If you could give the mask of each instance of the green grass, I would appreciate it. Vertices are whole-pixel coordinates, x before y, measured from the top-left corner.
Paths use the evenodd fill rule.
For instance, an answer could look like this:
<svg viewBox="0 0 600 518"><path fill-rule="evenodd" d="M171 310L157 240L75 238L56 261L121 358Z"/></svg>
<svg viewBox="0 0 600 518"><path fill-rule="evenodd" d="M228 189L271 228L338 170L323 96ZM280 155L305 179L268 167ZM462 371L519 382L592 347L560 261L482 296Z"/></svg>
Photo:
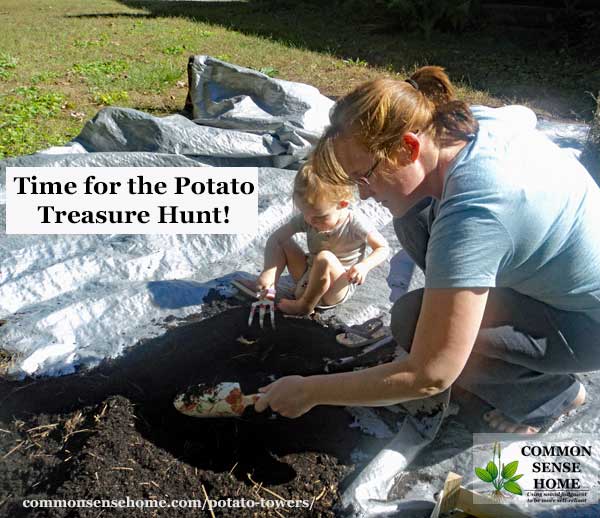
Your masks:
<svg viewBox="0 0 600 518"><path fill-rule="evenodd" d="M591 119L594 106L587 92L598 90L592 81L600 82L596 67L574 55L548 50L535 41L523 43L501 34L488 33L456 35L434 34L428 43L417 34L405 34L389 28L389 21L375 11L367 17L341 11L338 3L310 10L291 2L273 3L219 3L131 2L112 0L2 0L3 22L0 41L0 154L5 157L29 153L74 137L102 105L122 105L162 115L178 111L184 106L187 58L193 54L206 54L263 72L269 76L314 85L327 95L338 96L360 82L381 75L404 78L422 64L444 65L458 85L460 96L470 102L497 105L510 102L523 102L544 115L572 119Z"/></svg>
<svg viewBox="0 0 600 518"><path fill-rule="evenodd" d="M107 46L110 42L110 38L108 34L102 32L97 39L75 39L73 42L73 46L81 48L87 48L97 46Z"/></svg>
<svg viewBox="0 0 600 518"><path fill-rule="evenodd" d="M11 92L0 96L0 159L6 156L22 154L36 148L41 145L54 144L64 141L60 134L54 133L46 127L44 123L54 118L60 113L61 109L67 105L64 94L40 91L37 87L18 87Z"/></svg>
<svg viewBox="0 0 600 518"><path fill-rule="evenodd" d="M272 67L261 67L258 71L268 76L269 77L275 77L279 75L279 71L276 68Z"/></svg>
<svg viewBox="0 0 600 518"><path fill-rule="evenodd" d="M98 104L107 106L112 105L116 105L120 103L127 102L129 99L129 95L127 91L111 91L109 92L96 92L94 95L94 101Z"/></svg>
<svg viewBox="0 0 600 518"><path fill-rule="evenodd" d="M173 45L163 49L162 53L169 55L179 55L184 53L185 51L185 45Z"/></svg>
<svg viewBox="0 0 600 518"><path fill-rule="evenodd" d="M85 63L78 63L74 64L71 70L74 74L87 83L93 91L99 88L104 89L113 87L117 87L116 83L121 79L127 79L128 77L124 72L129 69L127 61L120 59L115 61L96 61Z"/></svg>
<svg viewBox="0 0 600 518"><path fill-rule="evenodd" d="M59 77L59 73L46 71L45 72L41 72L32 76L31 75L30 84L32 85L36 85L40 83L46 83Z"/></svg>
<svg viewBox="0 0 600 518"><path fill-rule="evenodd" d="M185 73L185 68L178 63L161 62L145 64L144 66L137 67L131 70L127 78L116 83L124 87L127 85L134 90L147 92L157 94L161 94L174 85L179 79L184 77Z"/></svg>
<svg viewBox="0 0 600 518"><path fill-rule="evenodd" d="M128 63L121 59L113 62L107 61L98 61L80 64L75 64L73 67L73 71L87 78L91 78L100 77L104 75L113 76L128 69Z"/></svg>
<svg viewBox="0 0 600 518"><path fill-rule="evenodd" d="M369 64L364 60L357 57L358 58L351 58L343 59L342 61L345 65L354 66L367 67Z"/></svg>
<svg viewBox="0 0 600 518"><path fill-rule="evenodd" d="M15 69L18 62L17 59L8 54L2 53L0 55L0 79L7 79L11 73L11 69Z"/></svg>

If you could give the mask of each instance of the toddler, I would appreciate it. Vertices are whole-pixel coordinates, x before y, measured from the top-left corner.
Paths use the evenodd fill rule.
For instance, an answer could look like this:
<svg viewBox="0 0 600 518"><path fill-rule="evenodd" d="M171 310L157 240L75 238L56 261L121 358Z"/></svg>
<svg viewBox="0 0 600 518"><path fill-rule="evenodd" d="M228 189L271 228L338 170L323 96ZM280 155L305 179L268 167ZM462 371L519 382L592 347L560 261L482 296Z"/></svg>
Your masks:
<svg viewBox="0 0 600 518"><path fill-rule="evenodd" d="M386 259L389 250L385 238L367 221L350 208L350 201L353 197L352 187L324 184L313 171L311 166L307 164L296 174L292 200L301 213L293 217L270 236L266 245L264 257L264 269L257 280L256 287L264 296L272 296L274 288L285 266L296 283L295 300L282 299L278 305L279 310L289 314L310 314L316 309L329 309L348 300L356 286L364 282L368 272ZM306 232L308 255L292 238L293 234ZM373 249L367 257L366 252L367 244Z"/></svg>

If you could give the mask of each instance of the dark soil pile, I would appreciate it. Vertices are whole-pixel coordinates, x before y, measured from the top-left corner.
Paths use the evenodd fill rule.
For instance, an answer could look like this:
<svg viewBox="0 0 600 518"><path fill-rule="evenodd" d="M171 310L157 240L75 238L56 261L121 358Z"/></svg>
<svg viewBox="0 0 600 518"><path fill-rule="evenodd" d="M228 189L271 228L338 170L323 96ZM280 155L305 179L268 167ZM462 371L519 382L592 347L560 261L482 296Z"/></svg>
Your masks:
<svg viewBox="0 0 600 518"><path fill-rule="evenodd" d="M278 318L277 331L247 327L248 308L216 301L208 311L215 316L179 325L159 338L143 342L118 359L106 362L91 371L63 377L0 383L0 442L2 465L0 472L0 516L66 517L111 516L124 512L129 516L187 516L201 513L198 509L181 508L155 509L47 508L23 509L23 499L94 499L201 500L261 500L305 500L314 507L310 513L305 509L231 508L214 510L216 516L332 516L341 490L358 470L351 462L351 453L357 449L374 453L383 443L350 427L353 418L342 408L318 407L299 419L291 420L265 413L257 416L251 408L239 419L197 419L181 415L171 406L174 396L192 384L239 380L244 393L251 393L280 375L323 373L329 359L348 356L351 351L335 344L335 329L307 319ZM363 367L390 358L393 345L360 360ZM346 371L357 365L347 364Z"/></svg>

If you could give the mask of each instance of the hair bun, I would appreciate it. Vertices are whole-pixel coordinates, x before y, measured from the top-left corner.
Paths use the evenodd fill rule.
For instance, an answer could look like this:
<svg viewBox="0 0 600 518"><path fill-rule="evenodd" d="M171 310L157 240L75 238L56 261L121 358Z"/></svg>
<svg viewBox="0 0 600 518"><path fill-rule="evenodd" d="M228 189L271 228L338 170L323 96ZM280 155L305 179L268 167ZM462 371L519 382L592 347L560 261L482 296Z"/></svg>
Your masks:
<svg viewBox="0 0 600 518"><path fill-rule="evenodd" d="M409 79L417 83L421 92L430 100L437 105L449 103L455 99L455 90L443 68L438 66L426 66L418 69Z"/></svg>

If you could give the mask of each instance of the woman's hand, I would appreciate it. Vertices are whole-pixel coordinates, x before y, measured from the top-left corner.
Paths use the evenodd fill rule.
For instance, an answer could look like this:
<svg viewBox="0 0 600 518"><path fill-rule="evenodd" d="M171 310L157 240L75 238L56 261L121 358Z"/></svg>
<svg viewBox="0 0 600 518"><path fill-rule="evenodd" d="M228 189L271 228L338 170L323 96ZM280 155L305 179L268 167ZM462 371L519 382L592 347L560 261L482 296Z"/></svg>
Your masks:
<svg viewBox="0 0 600 518"><path fill-rule="evenodd" d="M360 285L365 281L369 269L366 264L361 263L357 263L348 270L346 274L349 282Z"/></svg>
<svg viewBox="0 0 600 518"><path fill-rule="evenodd" d="M308 378L295 375L281 378L270 384L259 389L261 396L254 405L257 412L262 412L268 407L282 416L290 418L295 418L304 414L313 408L316 404L309 389Z"/></svg>

